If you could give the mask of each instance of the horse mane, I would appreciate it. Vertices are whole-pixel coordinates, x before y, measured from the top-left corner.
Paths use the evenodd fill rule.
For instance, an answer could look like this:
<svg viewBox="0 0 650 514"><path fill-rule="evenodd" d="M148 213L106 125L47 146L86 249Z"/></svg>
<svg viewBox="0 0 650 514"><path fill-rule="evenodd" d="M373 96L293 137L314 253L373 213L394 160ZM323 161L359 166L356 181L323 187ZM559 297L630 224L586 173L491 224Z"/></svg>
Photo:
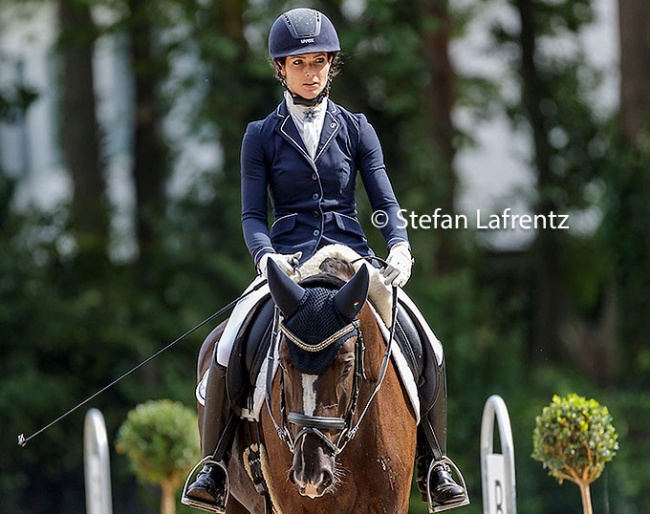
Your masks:
<svg viewBox="0 0 650 514"><path fill-rule="evenodd" d="M370 274L370 285L368 293L368 299L375 309L386 327L390 329L392 309L392 290L385 285L379 269L369 264L368 260L350 248L341 244L330 244L321 248L301 265L297 279L299 282L317 274L326 274L347 281L362 266L366 266Z"/></svg>
<svg viewBox="0 0 650 514"><path fill-rule="evenodd" d="M328 257L323 260L318 269L323 273L329 274L347 282L350 278L354 275L355 271L351 263L345 259L333 257Z"/></svg>
<svg viewBox="0 0 650 514"><path fill-rule="evenodd" d="M347 260L335 257L327 257L320 265L317 273L309 275L305 278L298 281L298 284L304 287L324 287L338 290L355 275L355 269Z"/></svg>

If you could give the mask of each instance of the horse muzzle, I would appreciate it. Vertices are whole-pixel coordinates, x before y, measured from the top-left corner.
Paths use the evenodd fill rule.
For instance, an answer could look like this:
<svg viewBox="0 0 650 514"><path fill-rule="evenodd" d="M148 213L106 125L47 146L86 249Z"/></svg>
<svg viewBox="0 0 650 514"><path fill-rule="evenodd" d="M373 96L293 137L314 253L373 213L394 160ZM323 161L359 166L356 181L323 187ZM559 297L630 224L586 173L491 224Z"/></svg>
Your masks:
<svg viewBox="0 0 650 514"><path fill-rule="evenodd" d="M335 474L336 458L330 451L325 451L321 444L319 439L315 437L304 437L299 446L294 453L293 464L289 473L289 478L297 488L300 495L314 499L322 496L332 489L335 484Z"/></svg>
<svg viewBox="0 0 650 514"><path fill-rule="evenodd" d="M300 495L314 499L325 495L329 490L333 488L334 482L334 473L328 469L323 469L318 472L312 473L307 476L305 472L297 471L292 468L290 475L290 479L296 486Z"/></svg>

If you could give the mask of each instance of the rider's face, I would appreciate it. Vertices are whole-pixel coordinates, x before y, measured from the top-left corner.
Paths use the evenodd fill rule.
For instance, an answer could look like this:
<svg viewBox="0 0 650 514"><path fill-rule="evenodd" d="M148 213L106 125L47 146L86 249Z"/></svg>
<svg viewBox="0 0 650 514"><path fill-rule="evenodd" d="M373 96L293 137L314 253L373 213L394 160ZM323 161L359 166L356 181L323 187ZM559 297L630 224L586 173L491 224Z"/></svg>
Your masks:
<svg viewBox="0 0 650 514"><path fill-rule="evenodd" d="M330 70L331 64L327 53L310 53L306 54L286 57L283 63L279 63L281 73L284 77L286 81L288 89L294 94L310 100L316 98L323 90L327 84L328 76Z"/></svg>

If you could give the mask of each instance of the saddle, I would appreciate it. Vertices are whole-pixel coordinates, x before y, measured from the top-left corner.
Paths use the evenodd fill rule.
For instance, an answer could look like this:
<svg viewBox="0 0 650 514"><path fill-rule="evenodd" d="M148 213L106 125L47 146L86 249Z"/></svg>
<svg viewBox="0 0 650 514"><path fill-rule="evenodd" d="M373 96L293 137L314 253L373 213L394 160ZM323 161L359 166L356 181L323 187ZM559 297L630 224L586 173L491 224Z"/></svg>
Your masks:
<svg viewBox="0 0 650 514"><path fill-rule="evenodd" d="M273 329L274 302L268 293L251 311L243 323L234 343L229 362L226 383L228 397L233 407L253 411L255 407L252 395L269 350ZM397 320L394 334L395 342L407 365L417 387L421 405L426 413L434 403L437 386L437 382L425 379L427 375L438 376L425 373L426 366L435 365L435 357L429 356L425 350L428 344L404 307L398 304ZM322 279L322 275L308 278L305 283Z"/></svg>
<svg viewBox="0 0 650 514"><path fill-rule="evenodd" d="M231 406L238 408L252 408L250 393L254 387L263 364L267 355L271 340L273 328L274 303L269 292L251 311L242 325L234 343L229 361L226 379L226 387Z"/></svg>

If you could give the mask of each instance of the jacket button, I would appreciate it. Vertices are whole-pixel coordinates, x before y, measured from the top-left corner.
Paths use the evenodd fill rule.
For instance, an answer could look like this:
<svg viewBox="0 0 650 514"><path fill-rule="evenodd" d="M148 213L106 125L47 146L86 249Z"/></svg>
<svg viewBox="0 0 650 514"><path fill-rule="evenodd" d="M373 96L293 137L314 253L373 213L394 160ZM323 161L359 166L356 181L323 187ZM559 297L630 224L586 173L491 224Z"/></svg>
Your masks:
<svg viewBox="0 0 650 514"><path fill-rule="evenodd" d="M320 231L318 230L314 230L313 232L313 236L318 236L320 233Z"/></svg>
<svg viewBox="0 0 650 514"><path fill-rule="evenodd" d="M316 173L312 173L311 178L313 178L311 179L315 181L319 178L318 177Z"/></svg>
<svg viewBox="0 0 650 514"><path fill-rule="evenodd" d="M313 201L314 200L318 200L319 199L319 195L318 193L314 193L312 196Z"/></svg>
<svg viewBox="0 0 650 514"><path fill-rule="evenodd" d="M319 211L315 211L317 210L313 211L312 215L316 218L317 216L318 218L320 214Z"/></svg>

